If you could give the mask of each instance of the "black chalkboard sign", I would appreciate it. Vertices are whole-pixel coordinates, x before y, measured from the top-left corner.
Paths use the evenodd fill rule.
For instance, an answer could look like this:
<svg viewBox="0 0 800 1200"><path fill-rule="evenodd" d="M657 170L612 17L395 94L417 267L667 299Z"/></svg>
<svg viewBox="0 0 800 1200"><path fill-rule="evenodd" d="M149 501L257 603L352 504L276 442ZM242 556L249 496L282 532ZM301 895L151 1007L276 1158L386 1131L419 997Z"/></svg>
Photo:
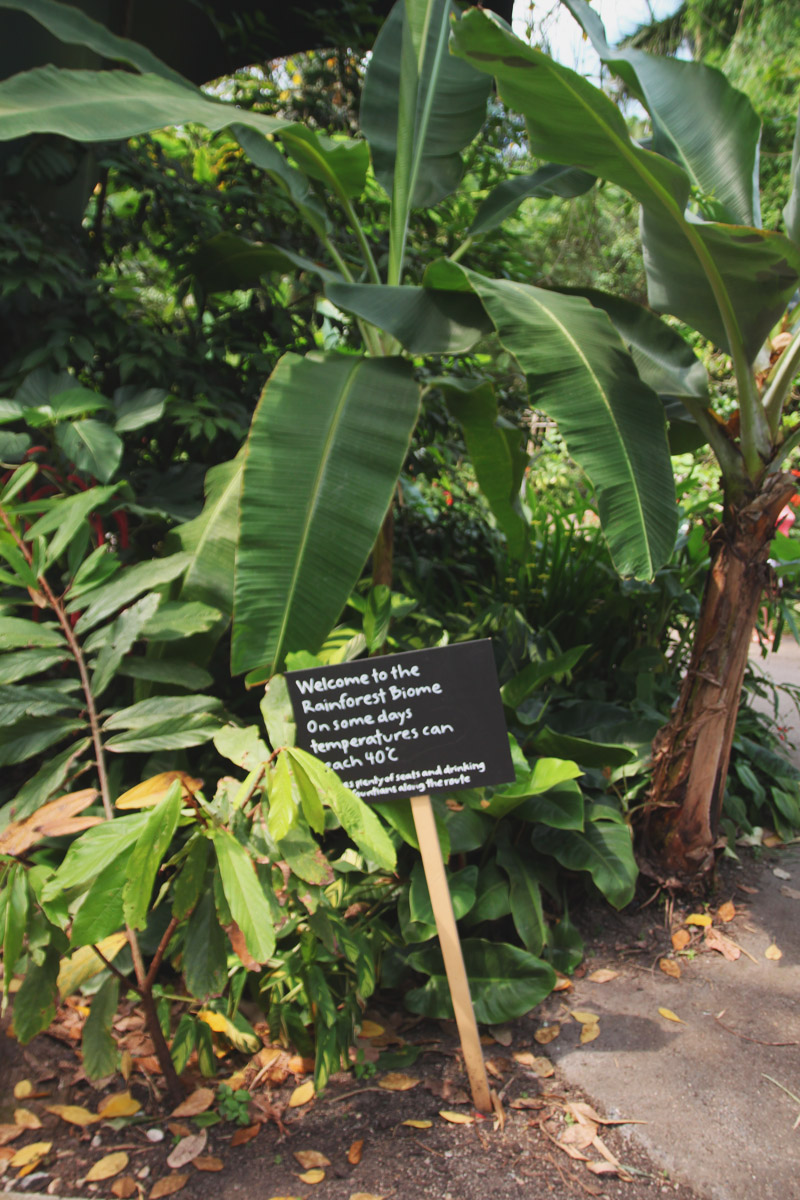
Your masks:
<svg viewBox="0 0 800 1200"><path fill-rule="evenodd" d="M484 640L372 658L350 663L288 672L286 678L297 724L297 744L333 768L349 788L365 800L385 800L513 781L513 768L490 640Z"/></svg>

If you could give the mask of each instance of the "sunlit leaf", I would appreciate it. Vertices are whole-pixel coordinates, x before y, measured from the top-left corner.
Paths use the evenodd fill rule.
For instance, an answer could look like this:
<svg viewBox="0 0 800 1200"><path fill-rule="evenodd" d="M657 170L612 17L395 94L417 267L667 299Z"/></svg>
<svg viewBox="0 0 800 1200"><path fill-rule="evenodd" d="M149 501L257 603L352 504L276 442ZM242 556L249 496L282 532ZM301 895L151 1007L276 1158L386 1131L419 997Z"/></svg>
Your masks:
<svg viewBox="0 0 800 1200"><path fill-rule="evenodd" d="M456 1111L446 1110L439 1110L439 1116L447 1122L455 1124L474 1124L475 1119L472 1115Z"/></svg>
<svg viewBox="0 0 800 1200"><path fill-rule="evenodd" d="M128 1154L123 1151L116 1151L101 1158L90 1168L85 1177L85 1182L96 1182L112 1178L119 1174L127 1167L129 1160Z"/></svg>
<svg viewBox="0 0 800 1200"><path fill-rule="evenodd" d="M172 1111L171 1116L176 1117L191 1117L207 1111L214 1102L214 1093L212 1089L205 1087L200 1087L193 1092Z"/></svg>
<svg viewBox="0 0 800 1200"><path fill-rule="evenodd" d="M315 1093L315 1089L313 1081L309 1080L294 1089L289 1099L289 1107L300 1107L306 1104L314 1098Z"/></svg>
<svg viewBox="0 0 800 1200"><path fill-rule="evenodd" d="M664 958L659 959L659 969L665 974L675 979L681 978L681 970L679 964L672 959Z"/></svg>
<svg viewBox="0 0 800 1200"><path fill-rule="evenodd" d="M663 1007L659 1007L658 1012L661 1016L670 1021L678 1023L686 1023L670 1009Z"/></svg>
<svg viewBox="0 0 800 1200"><path fill-rule="evenodd" d="M390 1091L407 1091L417 1086L420 1082L419 1078L414 1078L404 1074L395 1072L389 1072L377 1081L380 1087Z"/></svg>

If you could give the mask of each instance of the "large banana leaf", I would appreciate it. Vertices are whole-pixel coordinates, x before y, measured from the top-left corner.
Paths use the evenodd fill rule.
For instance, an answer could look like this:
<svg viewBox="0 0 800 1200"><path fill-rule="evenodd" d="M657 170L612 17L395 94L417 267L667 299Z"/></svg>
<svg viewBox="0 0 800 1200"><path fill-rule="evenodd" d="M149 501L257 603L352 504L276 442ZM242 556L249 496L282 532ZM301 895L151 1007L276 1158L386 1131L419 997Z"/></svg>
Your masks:
<svg viewBox="0 0 800 1200"><path fill-rule="evenodd" d="M266 134L274 133L288 125L287 121L244 110L212 100L199 90L151 73L139 75L120 70L96 71L61 69L48 65L20 73L0 82L0 142L39 132L57 133L80 142L118 140L165 126L196 122L215 132L233 123L250 126Z"/></svg>
<svg viewBox="0 0 800 1200"><path fill-rule="evenodd" d="M341 354L312 353L303 358L287 353L267 383L252 422L243 479L239 544L237 549L231 667L234 673L265 666L274 672L287 652L305 649L315 653L335 623L373 545L392 496L417 417L420 395L409 363L396 358L370 359Z"/></svg>
<svg viewBox="0 0 800 1200"><path fill-rule="evenodd" d="M790 174L790 195L783 212L787 234L795 243L800 244L800 109L799 109L795 133Z"/></svg>
<svg viewBox="0 0 800 1200"><path fill-rule="evenodd" d="M458 12L450 0L397 0L375 43L366 76L360 110L360 127L369 142L376 176L391 196L395 185L395 171L405 171L402 150L398 156L398 142L411 135L414 147L402 188L414 187L407 203L416 207L432 206L457 187L463 168L459 152L474 139L484 120L490 83L471 67L447 54L447 17ZM414 68L414 109L401 115L401 72L410 72ZM413 48L404 61L403 36L409 37ZM413 180L410 170L414 156L420 160ZM398 133L398 121L404 122Z"/></svg>
<svg viewBox="0 0 800 1200"><path fill-rule="evenodd" d="M233 578L244 456L241 450L232 461L219 464L209 470L205 480L205 505L197 518L178 527L176 535L182 550L192 556L184 577L180 594L182 599L200 601L216 608L229 619L233 605Z"/></svg>
<svg viewBox="0 0 800 1200"><path fill-rule="evenodd" d="M452 27L452 51L496 77L502 98L526 117L532 151L539 156L583 168L613 182L630 192L644 207L643 237L650 303L656 309L673 313L740 358L743 352L750 363L800 280L800 255L796 246L782 234L697 220L684 215L692 181L683 167L634 143L617 108L599 89L521 40L490 14L474 8ZM687 119L697 119L696 110Z"/></svg>
<svg viewBox="0 0 800 1200"><path fill-rule="evenodd" d="M648 578L667 560L673 549L677 525L673 478L668 454L664 413L656 395L643 383L608 317L583 299L505 280L491 280L454 264L441 261L428 269L426 282L454 287L458 277L479 296L504 347L515 357L527 380L532 403L555 418L573 458L583 467L597 491L599 513L616 569L622 574Z"/></svg>
<svg viewBox="0 0 800 1200"><path fill-rule="evenodd" d="M490 332L492 327L479 300L470 291L451 291L415 286L384 286L369 284L331 283L326 288L326 296L337 306L392 334L413 355L456 354L468 352L480 338Z"/></svg>
<svg viewBox="0 0 800 1200"><path fill-rule="evenodd" d="M651 114L654 150L683 165L696 189L710 200L717 220L751 226L760 226L760 203L758 189L758 164L761 123L748 97L734 87L719 70L705 65L622 47L609 47L600 16L583 0L563 0L586 34L603 62L623 78Z"/></svg>
<svg viewBox="0 0 800 1200"><path fill-rule="evenodd" d="M489 193L481 204L469 231L474 236L488 232L496 228L509 216L513 214L525 199L574 198L587 192L596 183L596 177L580 169L549 162L532 173L505 179Z"/></svg>

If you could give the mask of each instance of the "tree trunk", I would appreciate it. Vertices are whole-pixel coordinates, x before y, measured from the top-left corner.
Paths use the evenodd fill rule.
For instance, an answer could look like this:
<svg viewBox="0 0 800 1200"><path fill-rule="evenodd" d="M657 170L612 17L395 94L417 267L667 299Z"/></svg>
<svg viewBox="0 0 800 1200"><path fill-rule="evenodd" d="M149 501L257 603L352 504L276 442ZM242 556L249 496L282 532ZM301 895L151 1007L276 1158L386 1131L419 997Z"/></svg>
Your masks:
<svg viewBox="0 0 800 1200"><path fill-rule="evenodd" d="M703 596L689 664L676 708L653 742L653 778L644 813L640 851L641 870L665 884L700 887L706 882L720 847L718 829L742 684L758 609L769 576L768 555L777 517L796 489L796 479L783 472L770 477L758 496L741 505L729 505L726 518L711 537L711 564Z"/></svg>

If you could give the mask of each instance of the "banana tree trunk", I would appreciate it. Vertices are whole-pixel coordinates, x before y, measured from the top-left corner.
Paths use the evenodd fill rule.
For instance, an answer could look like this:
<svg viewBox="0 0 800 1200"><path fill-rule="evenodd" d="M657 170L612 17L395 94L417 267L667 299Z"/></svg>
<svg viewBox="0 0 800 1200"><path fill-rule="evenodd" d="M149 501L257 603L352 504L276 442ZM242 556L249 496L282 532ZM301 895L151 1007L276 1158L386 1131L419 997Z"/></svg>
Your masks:
<svg viewBox="0 0 800 1200"><path fill-rule="evenodd" d="M667 725L660 730L653 743L653 780L645 809L640 848L640 864L644 872L663 883L700 886L707 878L719 849L718 829L742 684L757 613L769 575L768 555L777 517L796 489L796 479L784 473L771 476L756 498L729 508L725 519L712 536L711 559L690 661L678 701Z"/></svg>

